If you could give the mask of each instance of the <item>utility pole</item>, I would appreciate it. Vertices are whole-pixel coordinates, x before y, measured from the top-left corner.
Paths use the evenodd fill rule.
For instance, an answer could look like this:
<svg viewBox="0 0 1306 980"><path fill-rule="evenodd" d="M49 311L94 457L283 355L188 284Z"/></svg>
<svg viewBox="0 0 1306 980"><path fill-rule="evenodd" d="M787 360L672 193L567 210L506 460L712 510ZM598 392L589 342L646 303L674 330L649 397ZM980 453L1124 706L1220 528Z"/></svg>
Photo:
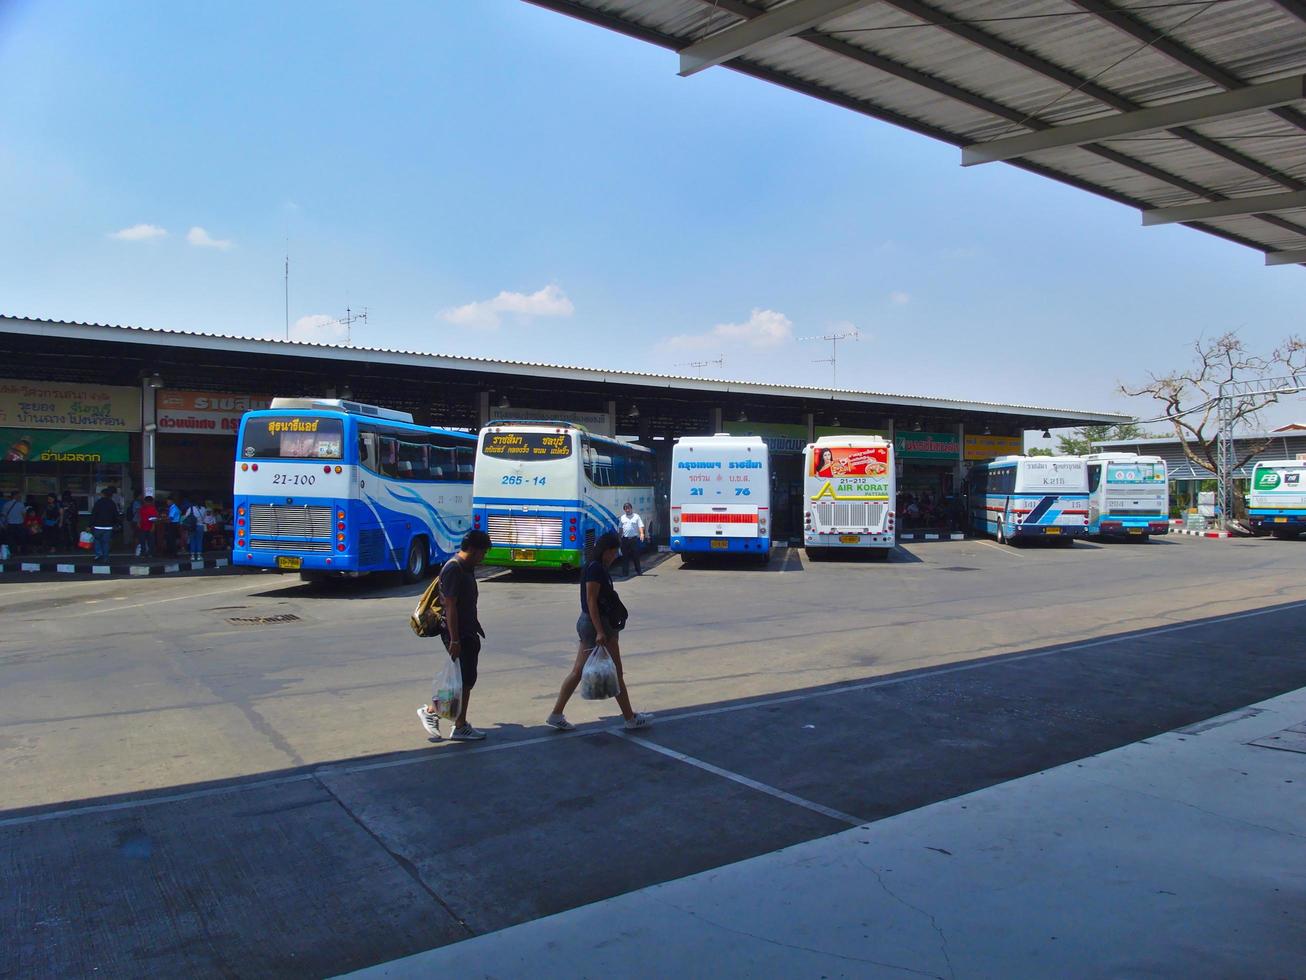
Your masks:
<svg viewBox="0 0 1306 980"><path fill-rule="evenodd" d="M289 314L288 293L289 271L288 238L286 244L284 272L284 291L285 313L285 339L289 341Z"/></svg>
<svg viewBox="0 0 1306 980"><path fill-rule="evenodd" d="M837 343L842 340L858 340L860 335L856 328L852 328L846 331L820 336L797 338L801 341L827 341L831 343L831 358L815 359L813 363L827 363L831 365L832 375L832 387L837 387Z"/></svg>
<svg viewBox="0 0 1306 980"><path fill-rule="evenodd" d="M1306 370L1291 375L1274 378L1224 382L1219 385L1217 415L1219 428L1216 448L1217 464L1217 501L1220 511L1222 529L1229 530L1233 519L1234 505L1234 471L1237 460L1235 445L1234 424L1238 415L1238 400L1243 398L1295 394L1306 390Z"/></svg>

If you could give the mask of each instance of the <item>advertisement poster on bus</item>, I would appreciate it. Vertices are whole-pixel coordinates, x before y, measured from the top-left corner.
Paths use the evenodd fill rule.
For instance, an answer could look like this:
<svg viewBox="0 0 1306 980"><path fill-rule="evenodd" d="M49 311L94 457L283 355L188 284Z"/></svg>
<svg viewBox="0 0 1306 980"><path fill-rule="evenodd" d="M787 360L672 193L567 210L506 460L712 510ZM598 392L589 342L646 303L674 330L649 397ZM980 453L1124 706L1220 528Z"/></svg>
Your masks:
<svg viewBox="0 0 1306 980"><path fill-rule="evenodd" d="M869 500L887 500L889 496L890 466L888 446L868 447L852 447L822 446L813 452L809 477L826 480L813 499L828 497L836 499Z"/></svg>

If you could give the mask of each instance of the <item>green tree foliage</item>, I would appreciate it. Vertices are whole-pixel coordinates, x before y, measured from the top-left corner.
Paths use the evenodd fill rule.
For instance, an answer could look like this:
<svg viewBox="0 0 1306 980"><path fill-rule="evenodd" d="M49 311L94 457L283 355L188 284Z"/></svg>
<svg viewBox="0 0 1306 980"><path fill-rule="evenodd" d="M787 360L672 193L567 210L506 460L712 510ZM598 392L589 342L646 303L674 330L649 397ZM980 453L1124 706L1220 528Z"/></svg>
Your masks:
<svg viewBox="0 0 1306 980"><path fill-rule="evenodd" d="M1069 435L1059 436L1059 451L1061 455L1086 455L1094 452L1093 443L1107 441L1119 441L1144 438L1150 436L1138 424L1131 422L1114 425L1104 425L1086 426L1075 430Z"/></svg>

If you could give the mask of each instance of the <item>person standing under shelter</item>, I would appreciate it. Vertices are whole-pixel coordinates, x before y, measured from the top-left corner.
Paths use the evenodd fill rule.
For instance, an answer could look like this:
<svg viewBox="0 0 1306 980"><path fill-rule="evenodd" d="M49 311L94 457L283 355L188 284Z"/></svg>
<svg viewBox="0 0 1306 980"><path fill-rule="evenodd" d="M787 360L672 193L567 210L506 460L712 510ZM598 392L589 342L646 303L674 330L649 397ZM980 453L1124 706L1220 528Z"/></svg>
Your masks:
<svg viewBox="0 0 1306 980"><path fill-rule="evenodd" d="M11 555L26 554L29 536L24 526L26 507L20 491L16 489L11 491L8 498L0 509L0 525L5 536L4 541L7 545Z"/></svg>
<svg viewBox="0 0 1306 980"><path fill-rule="evenodd" d="M182 513L180 506L174 498L165 498L166 507L159 520L164 526L164 551L166 555L171 557L178 555L178 542Z"/></svg>
<svg viewBox="0 0 1306 980"><path fill-rule="evenodd" d="M197 500L187 507L182 518L183 529L186 535L189 554L192 561L200 561L203 557L204 546L205 524L207 520L207 509Z"/></svg>
<svg viewBox="0 0 1306 980"><path fill-rule="evenodd" d="M90 519L95 558L108 561L113 532L120 518L120 511L113 498L115 491L111 488L104 488L92 508Z"/></svg>
<svg viewBox="0 0 1306 980"><path fill-rule="evenodd" d="M478 618L478 586L474 574L476 566L482 562L491 545L491 539L485 531L472 530L464 536L457 554L446 563L439 574L439 591L445 616L445 629L441 634L441 639L451 659L459 663L462 679L462 700L450 737L454 741L477 741L486 736L467 722L467 712L470 694L477 680L482 639L485 635ZM423 727L433 740L442 739L436 707L433 702L417 709Z"/></svg>
<svg viewBox="0 0 1306 980"><path fill-rule="evenodd" d="M156 533L155 529L159 519L159 515L152 495L146 495L143 500L139 513L137 526L139 532L141 557L152 557L155 552Z"/></svg>
<svg viewBox="0 0 1306 980"><path fill-rule="evenodd" d="M642 575L640 556L646 536L645 526L640 515L634 511L632 503L628 501L624 504L623 513L619 518L620 524L622 571L623 577L629 577L629 563L633 559L637 575Z"/></svg>

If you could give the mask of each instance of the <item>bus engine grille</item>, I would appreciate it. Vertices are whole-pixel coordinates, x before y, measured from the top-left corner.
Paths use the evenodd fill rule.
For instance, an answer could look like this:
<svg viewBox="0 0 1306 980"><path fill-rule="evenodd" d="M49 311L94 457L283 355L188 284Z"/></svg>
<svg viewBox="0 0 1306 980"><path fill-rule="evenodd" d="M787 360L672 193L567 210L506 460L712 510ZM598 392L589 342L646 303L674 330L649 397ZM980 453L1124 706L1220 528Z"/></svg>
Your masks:
<svg viewBox="0 0 1306 980"><path fill-rule="evenodd" d="M495 547L562 547L562 519L555 517L518 516L502 514L490 514L487 518L487 531Z"/></svg>
<svg viewBox="0 0 1306 980"><path fill-rule="evenodd" d="M320 538L329 539L333 534L332 508L325 506L302 506L255 504L250 507L250 532L253 537L273 537Z"/></svg>
<svg viewBox="0 0 1306 980"><path fill-rule="evenodd" d="M813 523L819 527L846 529L857 528L879 529L884 518L886 504L882 501L867 502L863 501L841 502L822 501L812 504Z"/></svg>

